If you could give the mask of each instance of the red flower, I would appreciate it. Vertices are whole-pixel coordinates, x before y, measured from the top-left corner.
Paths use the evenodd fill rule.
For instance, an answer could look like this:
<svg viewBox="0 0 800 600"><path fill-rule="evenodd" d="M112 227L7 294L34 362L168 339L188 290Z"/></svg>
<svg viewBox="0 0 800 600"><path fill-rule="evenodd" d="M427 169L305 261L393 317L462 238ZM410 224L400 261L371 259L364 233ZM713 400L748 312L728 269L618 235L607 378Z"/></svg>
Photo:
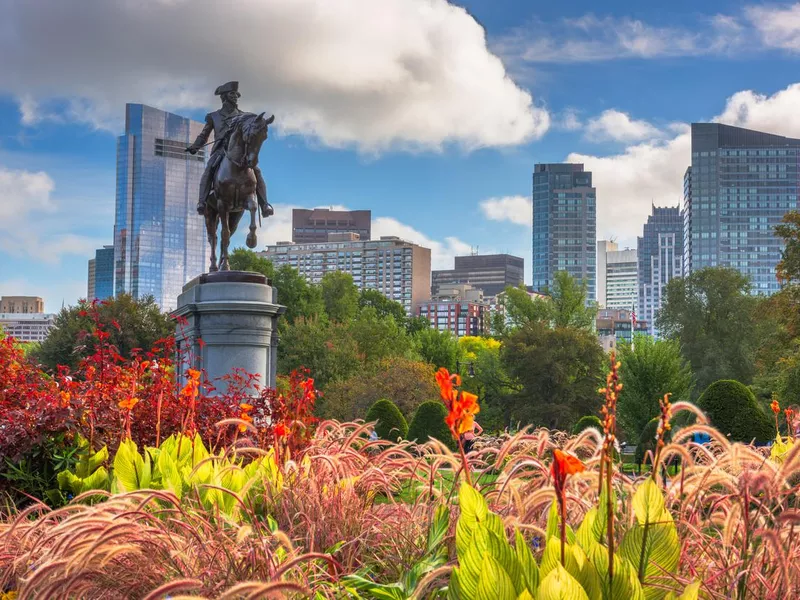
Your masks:
<svg viewBox="0 0 800 600"><path fill-rule="evenodd" d="M555 449L553 455L553 462L551 466L551 473L554 479L554 485L559 495L562 495L567 476L585 471L585 465L577 458L558 449Z"/></svg>
<svg viewBox="0 0 800 600"><path fill-rule="evenodd" d="M770 405L772 411L775 415L779 414L780 410L780 406L777 400L778 399L773 399L773 400Z"/></svg>
<svg viewBox="0 0 800 600"><path fill-rule="evenodd" d="M287 437L289 433L288 427L282 423L278 423L275 427L274 432L275 436L280 438Z"/></svg>
<svg viewBox="0 0 800 600"><path fill-rule="evenodd" d="M460 391L455 388L461 385L461 377L457 374L450 374L446 368L442 367L436 372L436 380L440 388L440 396L448 410L448 414L446 418L446 423L450 429L453 436L457 439L459 435L471 430L474 423L474 415L478 413L480 409L477 396L471 393Z"/></svg>

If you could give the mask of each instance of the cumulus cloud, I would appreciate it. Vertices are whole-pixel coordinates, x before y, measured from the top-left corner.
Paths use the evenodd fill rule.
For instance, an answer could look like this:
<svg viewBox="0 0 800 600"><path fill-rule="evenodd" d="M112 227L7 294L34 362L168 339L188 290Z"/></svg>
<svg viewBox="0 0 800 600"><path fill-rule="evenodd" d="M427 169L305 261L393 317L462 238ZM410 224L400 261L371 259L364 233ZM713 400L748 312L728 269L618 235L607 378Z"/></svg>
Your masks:
<svg viewBox="0 0 800 600"><path fill-rule="evenodd" d="M530 227L532 222L532 204L530 198L522 196L507 196L501 197L490 198L481 202L480 207L483 213L488 219L496 221L508 221L515 224Z"/></svg>
<svg viewBox="0 0 800 600"><path fill-rule="evenodd" d="M493 48L517 67L521 64L532 63L554 63L593 62L628 58L647 59L729 53L744 44L744 29L737 18L723 14L699 19L697 29L690 30L676 27L666 27L649 24L637 19L587 14L576 19L568 19L547 23L537 19L513 30L494 41Z"/></svg>
<svg viewBox="0 0 800 600"><path fill-rule="evenodd" d="M576 131L580 129L584 126L580 119L578 111L573 108L568 108L562 112L555 124L558 128L568 131Z"/></svg>
<svg viewBox="0 0 800 600"><path fill-rule="evenodd" d="M622 153L606 156L571 153L566 161L584 163L586 169L592 171L598 198L598 239L617 237L624 244L633 244L651 210L651 203L662 206L673 206L683 203L683 176L691 161L691 138L688 124L672 124L669 129L675 133L671 138L660 141L649 141L628 146ZM708 120L793 137L800 137L800 113L796 110L800 103L800 82L769 96L751 91L741 91L728 98L722 113Z"/></svg>
<svg viewBox="0 0 800 600"><path fill-rule="evenodd" d="M239 0L233 5L215 0L84 0L80 2L27 1L0 3L8 35L0 34L0 91L19 96L24 121L30 123L52 114L119 131L126 102L143 102L170 110L215 108L214 87L228 80L239 79L243 109L273 111L280 133L300 134L331 147L354 147L370 153L389 149L438 149L451 142L469 149L520 144L541 136L550 125L547 111L534 105L531 95L513 82L500 59L488 50L484 30L466 10L442 0Z"/></svg>
<svg viewBox="0 0 800 600"><path fill-rule="evenodd" d="M611 141L622 142L635 142L658 137L661 133L658 129L646 121L633 119L627 114L610 108L589 121L586 127L586 139L597 142Z"/></svg>
<svg viewBox="0 0 800 600"><path fill-rule="evenodd" d="M379 217L372 220L372 239L377 239L381 236L396 236L424 247L431 249L431 268L435 270L452 269L455 256L469 254L471 250L471 246L455 237L446 237L443 242L434 240L410 226L390 217Z"/></svg>
<svg viewBox="0 0 800 600"><path fill-rule="evenodd" d="M766 46L796 52L800 52L800 3L788 6L750 6L745 11L747 16L759 34L761 42Z"/></svg>

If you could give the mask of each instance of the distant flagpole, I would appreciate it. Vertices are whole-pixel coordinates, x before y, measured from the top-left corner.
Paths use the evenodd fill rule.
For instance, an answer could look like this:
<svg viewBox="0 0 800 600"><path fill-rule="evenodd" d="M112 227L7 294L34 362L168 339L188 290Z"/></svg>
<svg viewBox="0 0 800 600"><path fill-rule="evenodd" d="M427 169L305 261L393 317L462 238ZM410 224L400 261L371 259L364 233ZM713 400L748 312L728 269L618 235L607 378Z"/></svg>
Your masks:
<svg viewBox="0 0 800 600"><path fill-rule="evenodd" d="M634 351L634 340L636 320L635 305L633 305L631 309L631 350Z"/></svg>

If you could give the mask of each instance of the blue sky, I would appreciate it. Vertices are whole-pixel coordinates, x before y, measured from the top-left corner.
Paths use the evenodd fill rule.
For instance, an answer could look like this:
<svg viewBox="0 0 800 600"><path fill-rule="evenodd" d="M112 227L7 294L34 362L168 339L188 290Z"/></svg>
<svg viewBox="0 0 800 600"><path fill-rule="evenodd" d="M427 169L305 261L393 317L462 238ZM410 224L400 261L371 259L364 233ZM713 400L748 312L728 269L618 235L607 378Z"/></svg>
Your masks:
<svg viewBox="0 0 800 600"><path fill-rule="evenodd" d="M638 2L594 2L546 3L515 0L474 0L457 5L439 0L240 0L216 30L209 24L222 13L221 3L210 0L150 0L134 3L118 0L0 0L0 239L0 293L44 296L49 312L86 294L86 264L96 247L112 242L116 138L122 130L125 102L143 102L199 119L216 105L213 87L230 79L239 79L243 108L276 113L276 126L262 153L261 164L277 214L259 233L262 243L288 239L291 207L336 206L372 209L376 234L396 234L433 247L434 267L448 268L453 256L476 246L480 252L511 252L524 257L530 273L530 213L527 205L534 162L582 161L594 172L598 196L598 238L612 236L632 247L652 204L673 206L680 201L683 171L689 163L688 122L713 120L800 137L800 76L800 3L677 1L657 7Z"/></svg>

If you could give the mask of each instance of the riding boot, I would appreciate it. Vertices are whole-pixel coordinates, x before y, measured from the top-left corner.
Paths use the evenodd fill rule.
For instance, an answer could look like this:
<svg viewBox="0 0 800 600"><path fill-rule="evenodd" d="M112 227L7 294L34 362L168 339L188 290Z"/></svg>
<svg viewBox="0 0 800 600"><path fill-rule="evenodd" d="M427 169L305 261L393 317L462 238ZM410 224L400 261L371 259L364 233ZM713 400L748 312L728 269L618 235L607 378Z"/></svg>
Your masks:
<svg viewBox="0 0 800 600"><path fill-rule="evenodd" d="M206 204L205 201L198 201L196 209L198 214L201 215L205 215Z"/></svg>
<svg viewBox="0 0 800 600"><path fill-rule="evenodd" d="M256 177L256 194L262 217L266 218L274 214L274 209L267 201L266 196L267 198L266 184L260 170L257 166L254 170L254 173Z"/></svg>

